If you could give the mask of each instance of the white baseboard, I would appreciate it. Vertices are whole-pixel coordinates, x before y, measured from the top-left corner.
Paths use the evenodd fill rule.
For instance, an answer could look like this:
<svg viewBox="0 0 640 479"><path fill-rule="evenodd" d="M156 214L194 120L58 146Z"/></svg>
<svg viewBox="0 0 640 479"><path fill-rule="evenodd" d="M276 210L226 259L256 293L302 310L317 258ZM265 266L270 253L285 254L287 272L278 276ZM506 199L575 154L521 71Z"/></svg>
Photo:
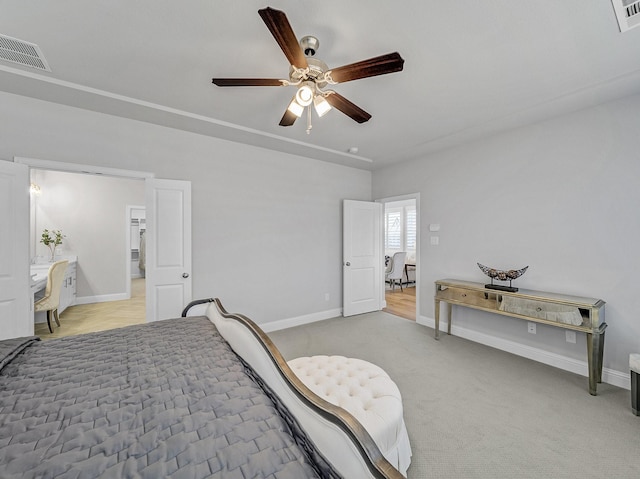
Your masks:
<svg viewBox="0 0 640 479"><path fill-rule="evenodd" d="M453 325L451 334L456 336L501 350L583 376L588 377L588 362L564 356L502 338L497 337ZM602 368L602 382L626 389L630 389L630 374L606 368ZM418 316L417 323L435 329L435 319L422 316ZM440 331L446 333L448 325L446 322L440 321Z"/></svg>
<svg viewBox="0 0 640 479"><path fill-rule="evenodd" d="M279 330L311 323L340 316L342 315L342 308L337 308L331 310L323 311L306 315L265 323L259 325L262 330L266 332L270 332Z"/></svg>
<svg viewBox="0 0 640 479"><path fill-rule="evenodd" d="M96 303L126 300L130 299L126 293L116 293L118 294L101 295L91 296L77 297L74 303L76 305Z"/></svg>

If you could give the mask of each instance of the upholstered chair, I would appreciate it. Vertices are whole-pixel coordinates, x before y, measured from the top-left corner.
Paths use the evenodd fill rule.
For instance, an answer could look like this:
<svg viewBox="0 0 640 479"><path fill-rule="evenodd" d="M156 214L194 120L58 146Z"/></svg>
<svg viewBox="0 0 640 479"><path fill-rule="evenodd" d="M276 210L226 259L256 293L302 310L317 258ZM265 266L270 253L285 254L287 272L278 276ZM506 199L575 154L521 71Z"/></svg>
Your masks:
<svg viewBox="0 0 640 479"><path fill-rule="evenodd" d="M65 274L68 264L68 260L63 260L54 263L49 267L45 296L35 302L34 307L34 312L47 311L47 321L50 332L53 333L53 329L51 321L52 315L59 327L60 325L57 309L59 305L60 294L64 279Z"/></svg>
<svg viewBox="0 0 640 479"><path fill-rule="evenodd" d="M396 280L398 280L402 292L402 277L404 270L404 266L406 258L407 252L398 252L393 255L389 266L385 274L385 280L389 282L393 291Z"/></svg>

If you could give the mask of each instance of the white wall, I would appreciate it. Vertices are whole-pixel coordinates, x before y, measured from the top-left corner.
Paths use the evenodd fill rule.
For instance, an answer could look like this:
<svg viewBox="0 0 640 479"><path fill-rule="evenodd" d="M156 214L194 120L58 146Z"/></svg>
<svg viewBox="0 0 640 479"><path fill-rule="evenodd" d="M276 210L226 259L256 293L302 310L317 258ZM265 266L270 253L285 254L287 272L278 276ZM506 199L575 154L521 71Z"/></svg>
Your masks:
<svg viewBox="0 0 640 479"><path fill-rule="evenodd" d="M421 316L433 318L433 282L438 279L453 278L485 282L488 278L476 267L476 262L502 269L529 266L529 270L513 285L525 288L600 298L606 301L607 328L604 355L604 367L628 373L628 353L640 351L640 294L638 290L640 222L638 210L640 203L640 96L634 96L431 155L424 159L376 171L373 176L373 197L378 198L416 192L421 194ZM563 329L539 325L537 335L527 334L526 322L466 309L455 309L455 325L581 360L586 360L584 335L579 335L577 345L566 343ZM440 246L430 246L429 223L441 224Z"/></svg>
<svg viewBox="0 0 640 479"><path fill-rule="evenodd" d="M121 296L123 300L127 289L126 260L130 258L130 251L126 251L125 236L129 231L126 222L126 205L144 205L145 197L144 181L140 180L51 171L38 170L36 179L41 189L41 196L31 198L36 207L35 241L37 255L47 255L49 250L38 241L44 227L50 230L59 229L66 235L60 253L77 255L77 296L79 302L92 302L106 296L110 298Z"/></svg>
<svg viewBox="0 0 640 479"><path fill-rule="evenodd" d="M0 116L3 126L0 136L0 158L7 160L17 156L152 172L159 178L183 179L192 181L193 223L193 297L219 296L229 310L247 314L259 324L339 309L342 301L342 199L371 200L371 172L279 153L149 124L4 93L0 93ZM329 293L330 300L325 302L325 293Z"/></svg>

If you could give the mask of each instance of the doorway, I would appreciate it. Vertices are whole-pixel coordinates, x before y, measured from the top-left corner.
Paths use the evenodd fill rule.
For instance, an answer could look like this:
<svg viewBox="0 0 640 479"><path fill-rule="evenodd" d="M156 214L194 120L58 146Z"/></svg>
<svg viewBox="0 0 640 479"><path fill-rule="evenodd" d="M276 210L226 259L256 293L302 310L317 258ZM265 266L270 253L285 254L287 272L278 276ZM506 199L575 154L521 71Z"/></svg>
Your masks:
<svg viewBox="0 0 640 479"><path fill-rule="evenodd" d="M39 241L40 233L44 228L51 230L61 230L64 236L58 259L75 259L75 301L61 313L64 328L56 328L53 336L45 328L40 337L47 338L82 333L145 322L145 292L144 281L139 273L134 278L131 270L133 253L138 254L140 244L131 241L132 230L130 217L126 223L123 216L131 213L127 204L145 204L145 185L142 179L117 177L102 175L31 168L31 183L36 186L40 194L31 196L31 265L48 261L44 256L46 249ZM35 331L40 333L42 318L36 317ZM140 209L144 211L144 205L133 214L138 217Z"/></svg>
<svg viewBox="0 0 640 479"><path fill-rule="evenodd" d="M130 279L127 293L129 296L133 294L133 284L144 284L144 280L146 276L146 207L138 205L127 205L126 210L125 222L129 232L127 236L127 253L130 257L127 263L126 277ZM139 279L143 281L134 281Z"/></svg>
<svg viewBox="0 0 640 479"><path fill-rule="evenodd" d="M55 172L80 173L96 176L123 178L144 181L144 202L146 208L147 230L146 236L148 253L146 257L145 304L147 322L178 317L186 304L191 301L192 286L191 271L191 182L186 180L156 179L153 173L82 164L61 162L20 157L14 157L14 163L5 168L11 187L19 186L18 181L24 182L23 188L28 184L30 168ZM19 264L28 265L32 262L29 246L29 198L25 195L25 201L5 202L11 206L3 211L7 223L12 223L11 233L8 237L12 248L6 248L5 252L13 249L17 253L16 261L11 262L11 269L4 275L19 282L18 289L12 290L8 296L11 301L21 300L21 320L17 329L33 334L33 318L28 299L30 291L33 299L34 288L40 284L19 271L28 272L28 268L22 268ZM87 191L86 197L74 203L68 203L65 213L71 214L75 206L94 199L93 191ZM100 222L94 233L96 238L112 238L104 232L105 226ZM25 236L22 248L13 247L21 236ZM124 225L120 212L120 226ZM96 257L107 257L105 253ZM119 263L112 260L110 265ZM89 216L97 216L92 211ZM115 274L109 277L119 277ZM5 320L3 315L0 320Z"/></svg>
<svg viewBox="0 0 640 479"><path fill-rule="evenodd" d="M385 305L383 311L411 320L416 320L418 308L418 292L419 238L419 194L380 199L384 206L384 233L385 275Z"/></svg>

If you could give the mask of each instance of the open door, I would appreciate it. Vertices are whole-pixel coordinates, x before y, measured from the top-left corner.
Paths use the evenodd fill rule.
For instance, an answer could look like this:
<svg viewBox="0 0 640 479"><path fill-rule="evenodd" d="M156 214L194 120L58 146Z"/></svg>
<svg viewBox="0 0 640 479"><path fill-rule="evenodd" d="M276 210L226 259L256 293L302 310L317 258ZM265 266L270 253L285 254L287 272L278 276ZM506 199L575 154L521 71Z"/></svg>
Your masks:
<svg viewBox="0 0 640 479"><path fill-rule="evenodd" d="M383 293L383 267L384 261L382 249L382 204L371 202L345 200L343 207L343 317L379 310L382 308Z"/></svg>
<svg viewBox="0 0 640 479"><path fill-rule="evenodd" d="M30 292L29 255L29 171L28 166L0 160L0 222L4 233L0 235L0 340L33 335L34 331L33 319L30 314L33 308Z"/></svg>
<svg viewBox="0 0 640 479"><path fill-rule="evenodd" d="M147 273L146 286L146 314L147 322L179 317L185 305L192 301L191 256L191 183L187 181L160 179L146 179L146 269Z"/></svg>

